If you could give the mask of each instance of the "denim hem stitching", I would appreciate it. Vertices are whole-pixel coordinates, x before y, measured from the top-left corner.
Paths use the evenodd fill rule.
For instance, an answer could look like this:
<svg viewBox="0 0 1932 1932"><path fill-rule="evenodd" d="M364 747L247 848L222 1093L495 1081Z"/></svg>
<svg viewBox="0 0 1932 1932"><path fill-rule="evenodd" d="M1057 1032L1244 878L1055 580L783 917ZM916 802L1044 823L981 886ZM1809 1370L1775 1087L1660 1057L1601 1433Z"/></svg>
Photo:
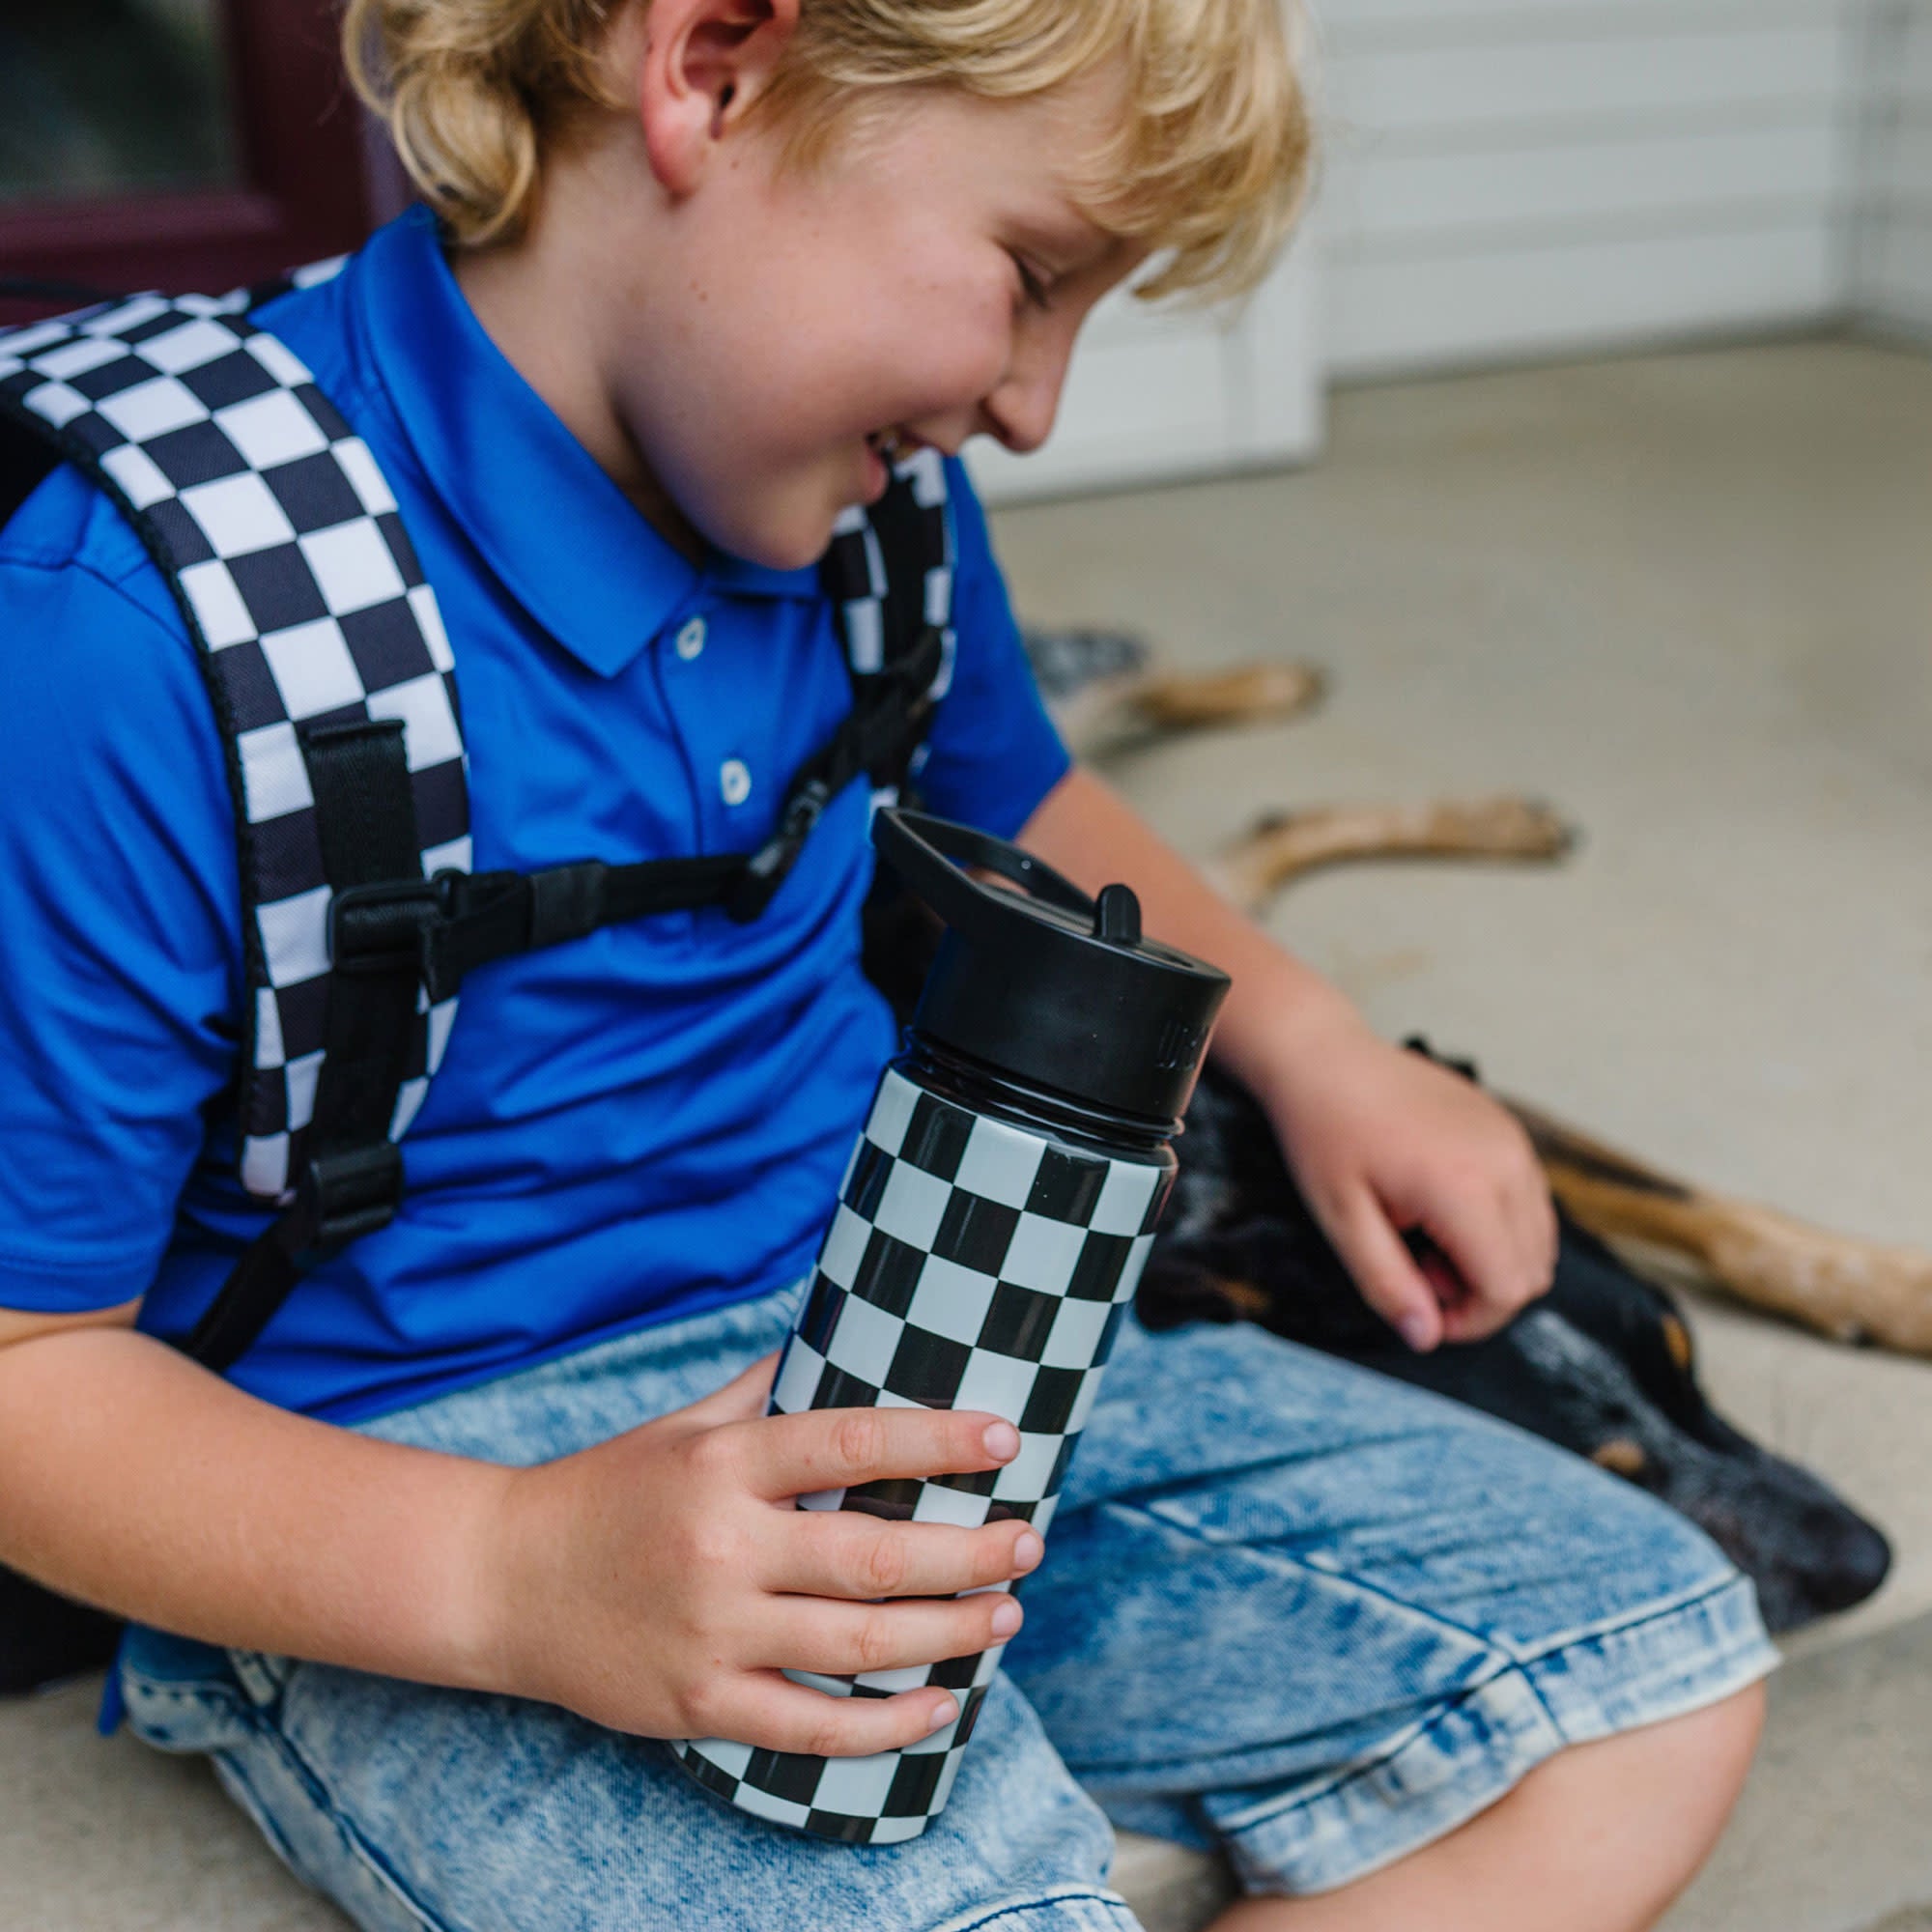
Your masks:
<svg viewBox="0 0 1932 1932"><path fill-rule="evenodd" d="M1027 1899L1009 1901L981 1911L976 1916L946 1920L934 1928L932 1932L979 1932L1015 1914L1035 1912L1060 1903L1085 1901L1126 1912L1130 1922L1135 1922L1131 1907L1122 1895L1109 1889L1071 1886L1053 1889Z"/></svg>

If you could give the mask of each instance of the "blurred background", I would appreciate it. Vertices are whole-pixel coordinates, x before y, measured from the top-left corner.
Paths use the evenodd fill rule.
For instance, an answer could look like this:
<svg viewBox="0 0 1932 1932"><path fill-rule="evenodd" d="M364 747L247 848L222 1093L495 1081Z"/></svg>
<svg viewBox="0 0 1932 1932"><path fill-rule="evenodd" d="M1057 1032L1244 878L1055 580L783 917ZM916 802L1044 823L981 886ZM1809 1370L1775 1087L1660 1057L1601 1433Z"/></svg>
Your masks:
<svg viewBox="0 0 1932 1932"><path fill-rule="evenodd" d="M1932 1251L1932 0L1327 0L1306 24L1324 151L1310 218L1268 285L1235 313L1151 312L1122 297L1094 316L1048 448L1026 460L974 453L1019 610L1035 625L1129 628L1173 670L1293 660L1321 669L1329 696L1310 717L1180 737L1129 729L1103 748L1104 768L1184 850L1209 858L1269 810L1520 792L1550 802L1582 839L1560 867L1393 864L1329 870L1282 897L1269 921L1394 1036L1422 1031L1517 1092L1671 1172L1870 1240ZM406 196L393 163L342 91L327 0L0 0L0 273L91 287L222 288L351 246ZM1669 1923L1675 1932L1906 1932L1932 1917L1932 1364L1823 1340L1714 1296L1681 1282L1718 1406L1755 1436L1823 1473L1892 1537L1893 1577L1871 1603L1801 1637L1776 1690L1767 1747L1730 1839ZM285 1879L199 1772L88 1736L86 1688L0 1715L0 1925L324 1927L340 1923ZM1199 1860L1129 1841L1119 1875L1152 1928L1198 1924L1223 1881Z"/></svg>

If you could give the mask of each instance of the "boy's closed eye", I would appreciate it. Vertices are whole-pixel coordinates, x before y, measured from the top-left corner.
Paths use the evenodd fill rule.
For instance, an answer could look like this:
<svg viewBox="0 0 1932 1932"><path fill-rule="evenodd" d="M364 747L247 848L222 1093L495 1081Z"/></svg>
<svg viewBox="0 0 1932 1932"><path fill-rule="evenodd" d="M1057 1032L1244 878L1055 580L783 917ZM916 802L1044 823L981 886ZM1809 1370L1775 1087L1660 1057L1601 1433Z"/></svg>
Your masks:
<svg viewBox="0 0 1932 1932"><path fill-rule="evenodd" d="M1043 311L1051 307L1053 290L1050 279L1041 274L1024 256L1014 251L1009 251L1023 299L1027 304Z"/></svg>

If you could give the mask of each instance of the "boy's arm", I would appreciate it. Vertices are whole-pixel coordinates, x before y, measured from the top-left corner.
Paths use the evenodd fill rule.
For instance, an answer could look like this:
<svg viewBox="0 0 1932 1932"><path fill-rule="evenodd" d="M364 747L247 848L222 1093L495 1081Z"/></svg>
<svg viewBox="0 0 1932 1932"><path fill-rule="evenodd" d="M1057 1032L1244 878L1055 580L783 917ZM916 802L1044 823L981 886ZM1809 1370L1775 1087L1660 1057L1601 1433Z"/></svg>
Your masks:
<svg viewBox="0 0 1932 1932"><path fill-rule="evenodd" d="M485 1561L511 1471L376 1441L261 1403L132 1327L138 1302L89 1317L53 1318L0 1311L0 1558L92 1604L219 1644L304 1656L444 1685L486 1688L496 1673Z"/></svg>
<svg viewBox="0 0 1932 1932"><path fill-rule="evenodd" d="M786 1680L785 1667L832 1674L921 1664L982 1650L1019 1627L1018 1605L997 1586L1037 1562L1040 1541L1023 1521L963 1528L774 1507L791 1496L867 1481L997 1468L1019 1449L1017 1432L982 1412L887 1409L764 1416L776 1356L767 1356L702 1401L554 1463L516 1469L381 1441L263 1404L128 1325L131 1305L81 1321L0 1314L0 1561L105 1608L216 1644L284 1654L422 1682L546 1699L617 1729L659 1737L720 1735L781 1750L849 1756L907 1746L958 1714L952 1696L925 1686L886 1698L835 1698Z"/></svg>
<svg viewBox="0 0 1932 1932"><path fill-rule="evenodd" d="M1252 1093L1267 1112L1312 1210L1373 1305L1418 1350L1491 1333L1549 1285L1555 1251L1554 1211L1526 1138L1511 1117L1468 1083L1379 1039L1342 994L1242 916L1094 775L1076 766L1037 808L1021 835L1022 843L1089 891L1122 878L1140 895L1147 929L1224 968L1234 982L1216 1030L1213 1056ZM1401 1236L1419 1229L1446 1255L1455 1272L1411 1259Z"/></svg>

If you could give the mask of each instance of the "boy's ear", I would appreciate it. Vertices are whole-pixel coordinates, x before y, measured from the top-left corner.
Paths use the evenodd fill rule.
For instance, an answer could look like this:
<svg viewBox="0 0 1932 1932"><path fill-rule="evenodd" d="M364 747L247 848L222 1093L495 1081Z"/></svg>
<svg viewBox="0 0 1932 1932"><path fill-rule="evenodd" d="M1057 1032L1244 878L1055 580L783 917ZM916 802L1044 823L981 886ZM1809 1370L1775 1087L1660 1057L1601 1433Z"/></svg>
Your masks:
<svg viewBox="0 0 1932 1932"><path fill-rule="evenodd" d="M762 90L796 26L800 0L649 0L642 23L643 44L636 78L638 109L652 171L674 197L690 192L697 184L713 151Z"/></svg>

